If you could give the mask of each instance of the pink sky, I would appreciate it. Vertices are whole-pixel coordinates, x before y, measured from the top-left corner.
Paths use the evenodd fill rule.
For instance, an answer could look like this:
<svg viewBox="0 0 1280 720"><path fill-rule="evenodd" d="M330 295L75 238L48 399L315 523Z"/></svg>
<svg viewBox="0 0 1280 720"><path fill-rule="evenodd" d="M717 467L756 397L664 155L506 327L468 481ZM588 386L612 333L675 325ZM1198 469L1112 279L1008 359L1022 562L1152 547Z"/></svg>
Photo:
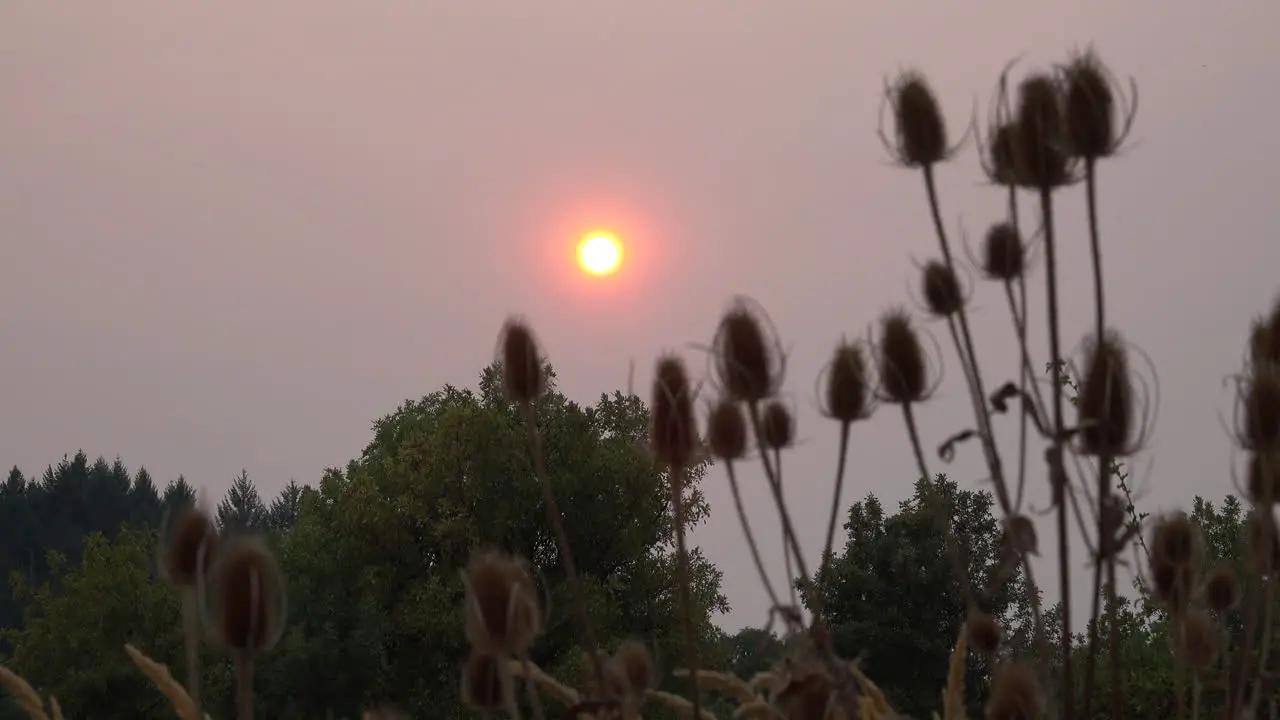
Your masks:
<svg viewBox="0 0 1280 720"><path fill-rule="evenodd" d="M1019 53L1034 67L1092 41L1115 70L1141 82L1141 112L1128 156L1103 168L1102 216L1112 319L1159 365L1162 409L1152 451L1138 458L1144 508L1153 511L1229 491L1230 446L1219 419L1231 409L1220 379L1236 368L1247 323L1280 290L1274 209L1280 154L1276 140L1279 4L1244 0L1040 3L678 2L468 2L293 0L199 4L136 0L86 3L9 0L0 6L0 306L0 461L35 473L77 447L222 491L242 466L269 492L291 477L307 483L361 451L374 419L445 383L472 385L509 311L533 320L571 397L587 402L626 383L631 360L642 384L657 352L707 339L731 294L750 293L763 303L793 350L789 388L799 408L802 444L788 464L807 549L814 556L827 504L836 433L815 413L811 382L840 334L861 332L883 307L904 301L918 261L936 252L918 175L889 167L874 130L884 75L915 65L932 79L958 136L977 98L984 103L1002 65ZM706 483L714 515L695 537L724 571L732 626L763 623L765 606L718 471ZM888 414L858 431L852 498L873 492L892 504L907 495L914 472L900 424ZM983 188L971 148L940 172L946 217L975 237L1001 213L1001 195ZM572 273L577 233L608 225L628 236L628 265L612 284L586 284ZM999 295L984 286L975 298L974 321L991 381L1011 375L1008 323ZM1088 287L1081 192L1062 199L1065 284ZM951 352L951 375L922 421L934 440L969 422ZM1067 299L1066 337L1074 343L1087 329L1092 306L1084 292ZM773 516L760 478L751 478L754 519L768 537ZM976 448L949 470L968 487L979 477Z"/></svg>

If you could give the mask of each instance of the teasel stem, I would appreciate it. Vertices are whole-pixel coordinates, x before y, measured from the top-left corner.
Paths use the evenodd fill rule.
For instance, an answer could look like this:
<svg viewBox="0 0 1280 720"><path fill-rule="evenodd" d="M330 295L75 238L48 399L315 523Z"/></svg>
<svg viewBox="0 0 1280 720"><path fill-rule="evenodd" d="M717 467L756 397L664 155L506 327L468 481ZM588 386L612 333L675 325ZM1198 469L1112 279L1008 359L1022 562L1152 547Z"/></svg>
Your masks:
<svg viewBox="0 0 1280 720"><path fill-rule="evenodd" d="M253 683L254 667L254 661L252 652L238 652L234 660L236 676L237 711L239 720L252 720L254 711Z"/></svg>
<svg viewBox="0 0 1280 720"><path fill-rule="evenodd" d="M1050 480L1056 511L1062 614L1061 651L1062 657L1063 717L1075 717L1073 692L1071 650L1071 620L1068 506L1066 500L1068 479L1063 459L1064 447L1063 369L1060 342L1056 252L1053 208L1052 187L1044 186L1039 190L1045 245L1049 346L1053 380L1052 397L1052 428L1051 447L1048 455Z"/></svg>
<svg viewBox="0 0 1280 720"><path fill-rule="evenodd" d="M200 624L197 593L197 587L187 587L182 590L182 606L186 655L187 681L186 690L192 701L196 717L202 719L203 712L200 689L200 658L199 654L200 632Z"/></svg>
<svg viewBox="0 0 1280 720"><path fill-rule="evenodd" d="M953 565L953 572L961 584L968 609L977 607L976 600L968 574L959 553L947 515L938 503L940 499L935 479L928 471L913 408L913 403L904 401L901 405L910 443L922 480L929 489L933 513L936 522L945 539L944 542Z"/></svg>
<svg viewBox="0 0 1280 720"><path fill-rule="evenodd" d="M547 474L541 444L541 437L537 424L536 413L532 401L521 401L521 405L535 473L541 487L548 523L552 529L567 578L572 587L575 609L582 631L582 643L590 659L598 692L603 692L605 685L603 667L599 656L597 639L590 618L562 516Z"/></svg>
<svg viewBox="0 0 1280 720"><path fill-rule="evenodd" d="M522 681L525 687L528 700L532 708L535 720L545 720L545 713L538 690L535 685L531 668L532 664L527 649L521 651L520 656L520 660L522 668Z"/></svg>
<svg viewBox="0 0 1280 720"><path fill-rule="evenodd" d="M1044 402L1039 386L1035 381L1036 374L1030 359L1030 352L1026 338L1028 306L1025 271L1020 273L1011 281L1004 281L1006 298L1014 324L1019 348L1019 360L1022 370L1019 375L1019 385L1020 397L1027 397L1029 384L1036 411L1039 417L1044 417ZM1016 511L1021 509L1024 495L1027 468L1029 423L1025 411L1019 414L1019 453L1016 498L1013 506ZM1022 238L1018 205L1016 184L1009 184L1008 189L1008 213L1010 224L1018 238Z"/></svg>
<svg viewBox="0 0 1280 720"><path fill-rule="evenodd" d="M976 354L969 328L966 309L961 305L957 313L962 344L957 344L957 352L966 371L982 446L1001 508L1006 515L1013 514L1007 486L1004 479L1001 463L991 428L990 412ZM923 174L931 215L946 267L953 275L956 271L940 210L937 189L932 165L923 165Z"/></svg>
<svg viewBox="0 0 1280 720"><path fill-rule="evenodd" d="M725 460L725 467L735 505L736 511L746 539L751 556L770 600L772 608L781 608L781 601L770 580L764 564L742 501L739 483L733 461Z"/></svg>
<svg viewBox="0 0 1280 720"><path fill-rule="evenodd" d="M825 568L831 556L839 511L841 498L846 471L852 423L848 421L840 421L840 433L835 484L824 547L819 573Z"/></svg>
<svg viewBox="0 0 1280 720"><path fill-rule="evenodd" d="M699 670L699 655L694 627L688 556L685 533L684 491L686 472L682 464L673 464L671 468L672 497L677 546L677 558L676 579L683 622L686 662L689 666L692 698L692 717L701 718L701 704Z"/></svg>
<svg viewBox="0 0 1280 720"><path fill-rule="evenodd" d="M789 599L793 607L798 605L792 559L792 554L789 550L787 533L783 528L782 537L784 556L784 569L786 574ZM780 448L774 448L774 466L780 479L782 475L782 454ZM779 498L785 499L785 490L779 482L778 493Z"/></svg>

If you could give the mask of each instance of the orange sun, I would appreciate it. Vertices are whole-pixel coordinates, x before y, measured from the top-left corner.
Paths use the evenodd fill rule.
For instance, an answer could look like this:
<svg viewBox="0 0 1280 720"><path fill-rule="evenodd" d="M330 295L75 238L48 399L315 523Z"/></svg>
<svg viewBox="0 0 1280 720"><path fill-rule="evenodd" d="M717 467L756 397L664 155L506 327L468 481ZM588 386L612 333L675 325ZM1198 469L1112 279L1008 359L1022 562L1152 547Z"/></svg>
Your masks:
<svg viewBox="0 0 1280 720"><path fill-rule="evenodd" d="M583 269L593 275L602 276L611 274L617 270L622 260L622 245L612 233L598 231L587 234L578 245L578 260Z"/></svg>

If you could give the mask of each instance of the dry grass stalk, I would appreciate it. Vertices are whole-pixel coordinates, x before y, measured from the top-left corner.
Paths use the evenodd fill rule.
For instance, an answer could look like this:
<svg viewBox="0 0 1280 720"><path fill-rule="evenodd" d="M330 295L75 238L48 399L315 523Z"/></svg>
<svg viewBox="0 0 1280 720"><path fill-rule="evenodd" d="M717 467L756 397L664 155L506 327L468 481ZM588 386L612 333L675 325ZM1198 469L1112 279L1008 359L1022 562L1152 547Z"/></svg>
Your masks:
<svg viewBox="0 0 1280 720"><path fill-rule="evenodd" d="M179 717L183 720L197 720L195 703L185 689L172 675L166 665L157 662L130 644L126 644L124 648L129 657L147 678L151 680L158 690L169 699Z"/></svg>
<svg viewBox="0 0 1280 720"><path fill-rule="evenodd" d="M33 720L50 720L44 709L44 704L37 692L23 678L4 666L0 666L0 686L8 691L21 709ZM56 712L56 700L54 706Z"/></svg>
<svg viewBox="0 0 1280 720"><path fill-rule="evenodd" d="M949 661L947 680L947 684L943 694L943 709L942 720L964 720L965 713L964 706L964 677L966 653L966 642L968 633L962 630L957 639Z"/></svg>

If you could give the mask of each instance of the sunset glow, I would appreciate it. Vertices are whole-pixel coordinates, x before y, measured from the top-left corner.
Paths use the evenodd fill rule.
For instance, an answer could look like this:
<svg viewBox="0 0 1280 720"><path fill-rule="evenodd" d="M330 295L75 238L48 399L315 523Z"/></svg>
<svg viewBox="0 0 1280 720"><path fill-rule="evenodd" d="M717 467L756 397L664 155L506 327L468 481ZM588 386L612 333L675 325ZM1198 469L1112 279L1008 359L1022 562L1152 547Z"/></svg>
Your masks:
<svg viewBox="0 0 1280 720"><path fill-rule="evenodd" d="M594 232L586 235L578 245L578 258L580 266L589 273L595 275L607 275L615 272L621 263L622 255L622 245L613 234L604 232Z"/></svg>

